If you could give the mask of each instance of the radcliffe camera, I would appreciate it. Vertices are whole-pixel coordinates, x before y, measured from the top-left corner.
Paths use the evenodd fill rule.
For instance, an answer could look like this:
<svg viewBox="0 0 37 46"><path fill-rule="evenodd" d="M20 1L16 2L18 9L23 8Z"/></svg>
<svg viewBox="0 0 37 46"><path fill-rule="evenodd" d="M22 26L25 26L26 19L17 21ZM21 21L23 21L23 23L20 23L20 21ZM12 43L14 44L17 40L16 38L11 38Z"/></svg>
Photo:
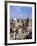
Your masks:
<svg viewBox="0 0 37 46"><path fill-rule="evenodd" d="M23 40L28 39L32 39L32 7L28 7L24 6L26 7L22 6L11 6L10 9L10 13L11 11L10 16L10 40Z"/></svg>

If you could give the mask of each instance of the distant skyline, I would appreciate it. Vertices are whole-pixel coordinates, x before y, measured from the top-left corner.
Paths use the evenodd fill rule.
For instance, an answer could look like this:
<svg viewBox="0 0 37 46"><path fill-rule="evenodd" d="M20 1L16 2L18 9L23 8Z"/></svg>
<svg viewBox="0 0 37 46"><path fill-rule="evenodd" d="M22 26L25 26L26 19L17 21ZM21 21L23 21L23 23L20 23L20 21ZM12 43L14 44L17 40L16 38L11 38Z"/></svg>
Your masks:
<svg viewBox="0 0 37 46"><path fill-rule="evenodd" d="M26 6L10 6L10 18L14 18L15 17L17 19L26 19L28 16L31 20L32 16L32 7Z"/></svg>

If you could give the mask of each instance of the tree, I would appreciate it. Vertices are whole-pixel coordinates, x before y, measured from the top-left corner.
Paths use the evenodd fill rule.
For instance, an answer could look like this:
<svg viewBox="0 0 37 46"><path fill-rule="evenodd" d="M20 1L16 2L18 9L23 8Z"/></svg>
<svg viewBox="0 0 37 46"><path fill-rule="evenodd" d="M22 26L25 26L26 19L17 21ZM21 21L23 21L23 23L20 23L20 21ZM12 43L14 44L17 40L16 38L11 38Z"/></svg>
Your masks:
<svg viewBox="0 0 37 46"><path fill-rule="evenodd" d="M28 17L26 21L26 25L28 28L29 19Z"/></svg>

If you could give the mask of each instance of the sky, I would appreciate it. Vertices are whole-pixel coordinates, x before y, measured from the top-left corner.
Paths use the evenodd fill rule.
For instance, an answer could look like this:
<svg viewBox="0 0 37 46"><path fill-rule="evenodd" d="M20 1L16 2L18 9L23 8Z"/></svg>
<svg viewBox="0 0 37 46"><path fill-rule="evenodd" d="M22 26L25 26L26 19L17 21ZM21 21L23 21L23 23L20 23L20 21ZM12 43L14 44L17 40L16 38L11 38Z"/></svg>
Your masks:
<svg viewBox="0 0 37 46"><path fill-rule="evenodd" d="M14 18L15 17L17 19L27 19L27 17L32 18L32 7L26 6L10 6L10 18Z"/></svg>

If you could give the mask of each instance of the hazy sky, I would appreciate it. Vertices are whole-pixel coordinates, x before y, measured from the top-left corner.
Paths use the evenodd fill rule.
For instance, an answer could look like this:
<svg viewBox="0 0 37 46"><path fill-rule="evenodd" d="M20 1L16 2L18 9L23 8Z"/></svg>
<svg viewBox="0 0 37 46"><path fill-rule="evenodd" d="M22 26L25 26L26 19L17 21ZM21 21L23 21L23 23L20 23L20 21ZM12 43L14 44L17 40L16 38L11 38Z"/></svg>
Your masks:
<svg viewBox="0 0 37 46"><path fill-rule="evenodd" d="M18 19L26 19L28 16L29 14L29 18L32 18L32 7L24 6L10 6L10 16L11 18L16 17Z"/></svg>

